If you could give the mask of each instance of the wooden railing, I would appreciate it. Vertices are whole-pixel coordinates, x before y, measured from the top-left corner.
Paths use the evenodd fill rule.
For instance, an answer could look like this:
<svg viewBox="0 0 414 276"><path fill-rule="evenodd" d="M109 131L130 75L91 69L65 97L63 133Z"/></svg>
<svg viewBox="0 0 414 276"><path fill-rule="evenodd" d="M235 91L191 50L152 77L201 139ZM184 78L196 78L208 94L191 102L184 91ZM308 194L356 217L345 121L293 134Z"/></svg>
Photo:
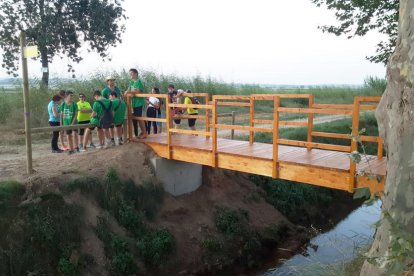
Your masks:
<svg viewBox="0 0 414 276"><path fill-rule="evenodd" d="M278 145L305 147L310 151L316 149L338 151L351 153L357 150L359 140L365 142L373 142L378 144L377 158L381 159L383 155L383 141L380 137L359 135L359 128L360 112L364 110L375 110L380 97L354 97L354 104L314 104L314 95L310 94L255 94L248 96L228 95L214 95L210 102L208 93L190 93L182 95L203 98L203 104L184 104L170 103L169 95L151 94L141 94L135 96L146 97L156 97L165 99L165 119L140 117L132 117L131 112L131 97L128 97L129 120L133 119L162 122L166 122L167 134L167 143L169 151L168 157L171 158L172 145L170 136L175 133L207 136L205 137L212 140L212 163L216 168L218 149L218 129L225 129L249 132L249 143L253 145L255 132L272 133L273 178L278 178ZM314 119L314 114L333 115L344 115L352 118L352 135L346 134L313 131ZM249 125L239 125L218 123L219 114L218 107L244 107L249 109ZM205 119L205 131L198 131L182 129L173 129L170 122L175 118L186 119L190 118ZM279 138L279 126L294 126L307 127L307 140L303 141ZM256 101L271 101L273 106L273 120L255 119L255 105ZM172 116L172 108L197 108L205 111L205 115L186 115ZM351 140L350 146L314 142L313 137L320 137L342 139ZM282 107L280 101L284 99L305 99L308 103L308 107ZM307 114L307 121L280 120L280 113L288 113ZM350 176L349 191L352 192L355 186L356 164L350 160ZM257 124L271 125L269 127L256 127ZM131 126L129 136L132 137Z"/></svg>

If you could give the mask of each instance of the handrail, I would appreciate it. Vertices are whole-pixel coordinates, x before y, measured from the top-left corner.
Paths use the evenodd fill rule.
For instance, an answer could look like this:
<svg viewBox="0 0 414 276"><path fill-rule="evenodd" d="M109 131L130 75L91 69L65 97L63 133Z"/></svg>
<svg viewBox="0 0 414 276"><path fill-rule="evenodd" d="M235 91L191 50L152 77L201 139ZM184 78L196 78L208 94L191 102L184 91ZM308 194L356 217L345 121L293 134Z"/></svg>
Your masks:
<svg viewBox="0 0 414 276"><path fill-rule="evenodd" d="M173 156L171 136L173 133L202 135L211 140L212 166L216 167L218 163L218 129L245 131L249 133L249 143L254 144L254 136L256 132L272 133L273 140L272 144L273 168L272 177L277 178L279 174L279 164L278 153L279 145L286 145L304 147L308 150L319 149L339 151L351 153L357 149L357 141L378 143L377 159L381 159L383 154L383 139L375 136L359 135L360 110L374 110L381 98L368 96L354 97L354 104L318 104L314 102L314 95L310 94L264 94L242 95L213 95L211 101L207 93L194 93L188 94L184 93L183 96L194 96L203 97L204 104L193 104L171 103L168 95L140 94L142 96L155 96L161 98L166 98L166 119L135 117L128 113L128 120L135 119L162 122L167 122L167 133L168 159ZM349 115L352 119L352 135L347 134L313 131L314 121L314 114ZM234 119L231 125L218 123L218 118L224 116L218 113L219 106L230 107L244 107L249 108L249 120L248 125L234 125ZM279 126L294 126L307 127L307 137L305 141L279 138ZM196 131L184 129L172 129L172 119L206 119L205 131ZM255 101L272 101L273 107L273 119L255 119ZM280 107L281 99L308 99L308 106L303 108L293 107ZM351 140L351 145L326 144L312 141L313 137L322 137ZM192 108L205 109L205 115L174 114L170 111L175 108ZM307 120L302 121L286 120L280 120L280 113L296 113L307 114ZM355 181L356 164L350 161L349 174L349 191L353 192ZM127 110L131 110L131 94L127 98L129 105ZM258 128L258 124L272 125ZM354 139L357 135L359 139Z"/></svg>

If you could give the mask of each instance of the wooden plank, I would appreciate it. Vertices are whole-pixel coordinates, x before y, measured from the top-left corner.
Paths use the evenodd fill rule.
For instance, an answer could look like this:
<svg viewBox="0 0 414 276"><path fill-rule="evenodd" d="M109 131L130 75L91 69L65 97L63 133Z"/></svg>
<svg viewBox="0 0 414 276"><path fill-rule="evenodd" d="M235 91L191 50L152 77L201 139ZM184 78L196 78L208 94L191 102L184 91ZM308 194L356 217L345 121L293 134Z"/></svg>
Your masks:
<svg viewBox="0 0 414 276"><path fill-rule="evenodd" d="M286 94L252 94L251 97L254 97L256 100L261 99L271 100L276 96L278 96L280 99L285 98L289 99L296 98L304 98L308 99L311 94L292 94L288 93Z"/></svg>
<svg viewBox="0 0 414 276"><path fill-rule="evenodd" d="M373 193L384 192L385 182L385 177L382 177L381 181L379 183L378 180L375 178L371 178L365 175L363 176L357 176L356 185L357 188L367 187L369 188L371 193Z"/></svg>
<svg viewBox="0 0 414 276"><path fill-rule="evenodd" d="M144 143L148 146L160 157L168 159L169 157L169 153L168 146L166 145L145 141Z"/></svg>
<svg viewBox="0 0 414 276"><path fill-rule="evenodd" d="M206 132L210 132L210 111L211 110L207 109L205 111L205 130ZM209 96L207 93L205 96L205 103L208 104L209 102Z"/></svg>
<svg viewBox="0 0 414 276"><path fill-rule="evenodd" d="M213 96L212 109L212 165L213 167L217 167L217 129L216 124L217 126L217 103L216 96Z"/></svg>
<svg viewBox="0 0 414 276"><path fill-rule="evenodd" d="M146 93L148 94L142 93L144 94L137 94L133 96L138 97L145 97L150 98L148 97L163 98L167 98L167 94L150 94Z"/></svg>
<svg viewBox="0 0 414 276"><path fill-rule="evenodd" d="M359 120L360 112L359 108L360 104L360 98L355 96L354 101L354 105L352 117L352 137L356 137L358 135L359 131ZM355 185L356 165L350 158L350 173L349 192L352 192L356 186ZM351 139L351 144L350 153L357 151L357 143L358 142L353 139Z"/></svg>
<svg viewBox="0 0 414 276"><path fill-rule="evenodd" d="M384 158L383 157L383 144L384 142L382 138L380 138L378 142L377 158L380 159Z"/></svg>
<svg viewBox="0 0 414 276"><path fill-rule="evenodd" d="M172 122L171 113L170 102L170 98L169 94L167 94L166 103L166 117L167 121L165 125L166 125L167 140L168 152L168 159L171 159L172 153L171 135L172 135L170 131Z"/></svg>
<svg viewBox="0 0 414 276"><path fill-rule="evenodd" d="M347 152L349 152L350 148L349 146L345 146L326 144L322 143L308 142L296 140L279 139L278 142L279 144L295 146L302 147L307 147L310 143L312 147L320 149L333 150Z"/></svg>
<svg viewBox="0 0 414 276"><path fill-rule="evenodd" d="M380 96L357 96L359 97L355 97L355 100L359 102L359 103L364 102L380 102L381 98Z"/></svg>
<svg viewBox="0 0 414 276"><path fill-rule="evenodd" d="M349 174L346 172L341 172L336 170L332 170L307 166L298 165L294 164L286 163L279 161L279 178L293 181L311 184L325 187L348 191Z"/></svg>
<svg viewBox="0 0 414 276"><path fill-rule="evenodd" d="M263 159L255 159L248 157L241 156L237 156L230 154L222 153L218 153L217 163L219 168L223 168L247 173L251 173L259 175L267 176L272 177L272 161Z"/></svg>
<svg viewBox="0 0 414 276"><path fill-rule="evenodd" d="M216 100L248 100L248 101L250 100L250 96L237 96L221 95L214 95L213 97L213 101Z"/></svg>
<svg viewBox="0 0 414 276"><path fill-rule="evenodd" d="M174 133L186 134L197 135L207 136L211 136L211 133L209 132L202 131L198 131L183 129L170 129L169 132Z"/></svg>
<svg viewBox="0 0 414 276"><path fill-rule="evenodd" d="M278 164L278 155L279 155L278 151L279 147L278 148L279 132L279 114L278 109L280 106L280 99L277 95L275 98L274 96L274 101L273 106L274 104L273 113L273 123L272 144L272 175L273 179L278 178L279 173Z"/></svg>
<svg viewBox="0 0 414 276"><path fill-rule="evenodd" d="M212 161L212 152L198 149L173 146L172 151L172 159L176 160L181 161L198 164L210 166L213 166Z"/></svg>
<svg viewBox="0 0 414 276"><path fill-rule="evenodd" d="M314 132L316 131L312 132L312 136L321 137L331 138L344 139L350 140L351 138L352 137L348 134L333 133L325 132Z"/></svg>
<svg viewBox="0 0 414 276"><path fill-rule="evenodd" d="M353 108L353 104L315 104L314 103L313 108L317 108L334 109L345 109L352 110ZM377 105L361 105L360 108L360 110L374 110L376 109Z"/></svg>
<svg viewBox="0 0 414 276"><path fill-rule="evenodd" d="M250 128L249 133L249 143L252 144L253 144L254 140L254 134L255 132L253 128L254 128L254 110L255 112L254 105L254 98L250 98L249 118L249 124Z"/></svg>
<svg viewBox="0 0 414 276"><path fill-rule="evenodd" d="M250 103L238 102L217 102L217 105L220 106L225 106L242 107L250 107Z"/></svg>
<svg viewBox="0 0 414 276"><path fill-rule="evenodd" d="M324 114L329 114L333 115L338 114L351 115L353 111L349 110L331 109L325 109L305 108L295 108L279 107L279 112L288 113L301 113Z"/></svg>
<svg viewBox="0 0 414 276"><path fill-rule="evenodd" d="M191 108L206 109L212 109L212 107L211 105L201 104L169 104L169 107L187 108Z"/></svg>
<svg viewBox="0 0 414 276"><path fill-rule="evenodd" d="M312 140L313 122L313 114L309 113L308 115L307 130L307 141L309 144L307 145L307 149L309 152L312 148L312 143L311 145ZM314 95L310 95L309 98L309 108L313 108L314 100Z"/></svg>

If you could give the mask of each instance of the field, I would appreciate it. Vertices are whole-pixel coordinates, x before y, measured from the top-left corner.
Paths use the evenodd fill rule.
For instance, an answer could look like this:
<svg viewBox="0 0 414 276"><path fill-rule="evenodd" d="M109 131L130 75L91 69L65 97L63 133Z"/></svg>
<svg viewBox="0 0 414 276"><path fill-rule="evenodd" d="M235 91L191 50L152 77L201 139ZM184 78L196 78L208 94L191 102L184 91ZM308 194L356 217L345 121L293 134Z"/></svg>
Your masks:
<svg viewBox="0 0 414 276"><path fill-rule="evenodd" d="M231 83L225 83L221 81L210 78L203 78L199 76L184 78L174 75L165 75L150 71L142 71L141 77L145 85L145 92L149 93L152 87L159 87L162 93L166 93L168 84L173 83L177 89L190 89L194 92L200 92L208 93L212 95L243 95L273 93L307 93L315 94L315 103L352 103L354 96L377 96L382 94L385 89L385 80L370 77L366 80L364 85L358 88L350 87L317 87L305 89L291 89L285 90L268 88L264 88L258 85L246 85ZM92 101L92 94L94 90L101 90L105 85L104 80L106 75L111 73L96 73L86 80L53 80L48 91L38 90L39 84L35 81L31 82L30 94L31 122L32 127L48 126L48 122L47 105L52 95L60 89L71 90L75 92L75 100L77 94L81 92L86 93L88 101ZM0 89L0 129L16 129L23 128L23 100L21 87L18 82L15 90L7 89ZM271 103L259 102L254 106L259 119L265 119L272 110ZM113 72L110 74L117 78L117 84L122 90L126 90L129 80L126 72ZM297 107L302 107L308 105L304 99L282 100L282 106ZM218 109L220 113L226 113L234 111L240 114L249 112L247 108L222 107ZM286 114L280 119L294 119L304 117L298 114Z"/></svg>

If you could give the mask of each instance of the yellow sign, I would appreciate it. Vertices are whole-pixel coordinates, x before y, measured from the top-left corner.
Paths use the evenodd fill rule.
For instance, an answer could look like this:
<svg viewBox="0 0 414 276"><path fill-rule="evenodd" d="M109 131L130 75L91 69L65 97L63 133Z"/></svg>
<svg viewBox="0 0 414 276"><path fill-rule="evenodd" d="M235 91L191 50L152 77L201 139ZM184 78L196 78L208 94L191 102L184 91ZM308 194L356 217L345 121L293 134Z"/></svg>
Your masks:
<svg viewBox="0 0 414 276"><path fill-rule="evenodd" d="M38 47L36 46L26 46L24 49L24 57L27 58L32 58L37 57L39 56Z"/></svg>

